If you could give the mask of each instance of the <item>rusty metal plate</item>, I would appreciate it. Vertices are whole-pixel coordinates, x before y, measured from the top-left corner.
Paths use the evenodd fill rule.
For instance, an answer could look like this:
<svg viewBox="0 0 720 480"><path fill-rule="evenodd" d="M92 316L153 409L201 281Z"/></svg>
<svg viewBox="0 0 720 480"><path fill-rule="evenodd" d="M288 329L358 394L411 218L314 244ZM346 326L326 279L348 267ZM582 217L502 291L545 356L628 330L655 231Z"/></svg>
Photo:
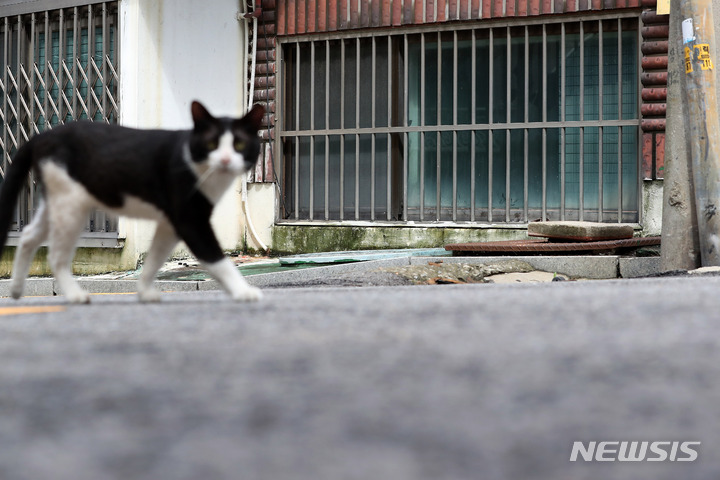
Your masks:
<svg viewBox="0 0 720 480"><path fill-rule="evenodd" d="M454 244L445 245L445 249L457 254L500 253L510 253L514 254L531 253L577 252L600 251L658 245L660 244L661 237L636 237L638 238L583 242L566 242L550 241L545 238L535 238L519 240Z"/></svg>

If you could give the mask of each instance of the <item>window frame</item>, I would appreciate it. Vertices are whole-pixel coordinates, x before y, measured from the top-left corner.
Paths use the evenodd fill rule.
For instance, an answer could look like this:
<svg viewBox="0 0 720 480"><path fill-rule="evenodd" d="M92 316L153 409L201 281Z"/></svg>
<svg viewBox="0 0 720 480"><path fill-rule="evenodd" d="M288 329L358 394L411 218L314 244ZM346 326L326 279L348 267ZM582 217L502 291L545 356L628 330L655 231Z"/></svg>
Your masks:
<svg viewBox="0 0 720 480"><path fill-rule="evenodd" d="M495 215L491 206L484 218L475 213L475 200L470 202L471 208L470 218L458 220L457 209L457 186L453 184L453 200L452 215L436 215L425 216L421 214L419 218L408 218L408 134L419 132L422 136L432 132L439 136L444 132L452 133L454 143L457 138L458 126L462 129L471 129L475 132L482 131L519 130L525 132L525 147L527 151L527 133L529 129L543 129L543 138L547 129L558 129L563 132L571 128L599 128L601 133L604 127L618 128L618 137L622 136L623 129L628 128L634 133L634 158L623 160L635 168L634 198L635 210L623 212L622 192L618 201L618 213L612 222L628 222L638 224L642 222L642 178L640 171L642 134L640 125L641 119L641 56L640 47L642 42L640 8L619 12L593 12L544 17L503 19L490 21L484 20L451 24L439 24L419 26L397 27L391 29L378 29L349 32L338 32L278 37L277 54L281 67L277 74L278 102L281 111L276 120L277 135L275 139L275 151L280 153L280 160L275 166L280 185L280 201L275 221L284 224L303 224L307 222L314 224L367 224L368 220L373 223L387 223L398 225L448 224L454 226L501 225L524 224L535 219L528 210L527 193L526 185L522 219L511 218L509 201L506 206L504 214ZM488 30L507 29L509 37L510 29L525 28L542 28L544 35L546 25L562 25L563 33L567 24L579 25L582 32L583 24L601 24L608 21L632 22L631 32L636 35L635 42L636 53L635 116L630 119L623 119L620 112L618 120L602 120L602 112L599 120L566 120L564 98L560 111L561 118L556 121L548 121L544 111L542 121L527 121L527 91L526 96L524 122L493 122L491 118L487 124L476 123L475 112L470 124L458 124L455 117L452 125L429 125L411 126L391 123L386 127L361 128L355 127L336 129L326 128L305 130L293 129L285 130L285 114L292 109L286 102L292 95L284 77L288 65L284 57L286 48L293 43L298 50L301 43L327 42L335 40L354 41L359 42L363 39L373 39L380 37L391 39L388 43L395 43L393 39L400 38L405 55L408 51L408 35L423 34L421 38L434 34L441 35L454 34L456 40L458 33L468 31ZM311 137L318 136L326 139L331 136L363 135L365 134L374 136L378 134L387 135L389 145L393 135L399 135L403 137L402 167L401 179L392 180L388 173L387 182L388 207L398 204L397 192L400 191L399 203L403 206L400 215L396 219L395 212L388 208L387 215L383 215L379 219L372 205L370 218L359 218L355 201L356 213L348 218L344 215L342 205L340 209L340 218L330 218L328 207L327 180L324 189L325 207L318 217L314 214L313 195L311 187L309 215L303 218L298 211L298 199L297 178L295 182L294 199L290 200L294 205L291 211L285 211L284 188L288 180L285 167L286 159L283 153L283 141L288 138ZM564 150L561 154L560 180L561 188L560 213L561 219L589 220L583 201L582 186L580 195L579 218L570 218L565 209L565 177ZM408 94L402 94L388 103L402 109L402 122L407 123L408 107ZM408 89L408 62L406 58L400 67L404 93ZM597 221L608 221L603 215L602 179L600 179L599 210ZM542 218L546 218L546 185L543 177L543 193ZM565 41L562 41L562 66L564 83L566 60L565 51ZM600 166L602 170L602 141L600 141ZM297 168L298 154L297 147L293 161ZM547 163L544 149L542 164L544 170ZM623 140L618 138L618 148L622 148ZM300 65L295 62L296 74L299 73ZM390 118L397 118L397 113L389 113ZM542 96L547 96L546 87L543 87ZM475 105L475 88L473 88L473 105ZM458 166L456 157L453 161L453 167ZM453 154L457 156L457 149L453 147ZM355 176L356 190L359 178ZM299 117L294 120L298 126ZM375 183L374 174L371 189ZM325 174L326 180L328 175L326 167ZM511 42L507 42L509 51ZM620 179L618 188L622 188ZM507 142L511 141L508 133ZM476 198L473 190L472 199ZM374 191L370 198L375 198ZM457 77L454 71L456 86ZM527 173L524 180L527 184ZM457 98L453 102L457 106ZM623 168L621 163L617 169ZM472 35L474 45L475 35ZM598 75L602 76L602 69ZM442 205L439 201L435 205ZM527 164L527 152L525 158ZM508 184L510 179L506 177ZM491 177L488 182L492 183Z"/></svg>

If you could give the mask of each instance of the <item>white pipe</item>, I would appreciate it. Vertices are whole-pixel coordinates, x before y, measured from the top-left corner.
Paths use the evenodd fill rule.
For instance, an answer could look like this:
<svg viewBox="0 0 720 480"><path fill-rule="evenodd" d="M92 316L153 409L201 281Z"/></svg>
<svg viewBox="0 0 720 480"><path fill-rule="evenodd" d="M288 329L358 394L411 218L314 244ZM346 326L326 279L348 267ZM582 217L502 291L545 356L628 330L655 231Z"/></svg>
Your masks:
<svg viewBox="0 0 720 480"><path fill-rule="evenodd" d="M263 251L269 251L268 247L262 241L259 237L253 223L248 206L248 196L247 187L249 171L247 175L243 175L241 179L241 202L246 221L246 225L257 246ZM254 100L254 90L256 63L257 45L257 17L253 16L253 38L252 43L251 66L250 70L251 74L250 82L250 88L248 96L248 110L251 110ZM247 29L245 29L246 35L246 43L249 39L249 35L247 35ZM253 0L252 4L253 12L255 11L255 3Z"/></svg>

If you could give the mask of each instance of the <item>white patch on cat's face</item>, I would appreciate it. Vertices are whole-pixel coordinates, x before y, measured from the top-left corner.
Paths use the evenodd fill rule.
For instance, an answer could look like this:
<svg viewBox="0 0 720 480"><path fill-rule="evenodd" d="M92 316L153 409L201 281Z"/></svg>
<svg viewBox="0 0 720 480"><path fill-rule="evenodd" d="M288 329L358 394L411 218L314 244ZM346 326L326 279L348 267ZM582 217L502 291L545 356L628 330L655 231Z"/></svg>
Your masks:
<svg viewBox="0 0 720 480"><path fill-rule="evenodd" d="M231 132L227 131L219 137L217 148L209 153L206 160L199 162L192 161L188 147L183 154L198 178L198 188L212 204L217 204L237 176L246 172L244 156L234 149L234 137Z"/></svg>
<svg viewBox="0 0 720 480"><path fill-rule="evenodd" d="M226 172L238 175L245 171L243 155L234 149L234 137L231 132L226 131L219 137L218 146L215 150L210 152L207 160L209 168L221 172Z"/></svg>

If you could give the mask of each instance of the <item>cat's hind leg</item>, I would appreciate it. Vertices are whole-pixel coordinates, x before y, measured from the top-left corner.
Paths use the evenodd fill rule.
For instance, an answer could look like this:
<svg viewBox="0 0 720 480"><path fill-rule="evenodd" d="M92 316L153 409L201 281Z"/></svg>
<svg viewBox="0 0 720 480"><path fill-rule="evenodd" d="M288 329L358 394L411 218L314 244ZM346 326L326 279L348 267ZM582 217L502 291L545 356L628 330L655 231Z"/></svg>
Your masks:
<svg viewBox="0 0 720 480"><path fill-rule="evenodd" d="M40 206L31 223L23 229L22 235L15 256L12 275L11 290L11 296L16 299L21 298L24 288L25 280L29 272L32 261L39 246L47 239L48 233L48 216L45 202L41 202Z"/></svg>
<svg viewBox="0 0 720 480"><path fill-rule="evenodd" d="M167 221L158 221L154 237L149 251L146 256L138 282L138 292L140 301L147 302L156 302L160 300L160 293L153 285L156 274L166 260L177 243L178 239L172 226Z"/></svg>
<svg viewBox="0 0 720 480"><path fill-rule="evenodd" d="M70 303L90 303L89 294L79 286L72 274L72 261L75 254L77 241L82 231L89 212L89 208L78 208L66 203L65 205L51 205L49 210L50 222L50 241L48 257L49 264L54 274L57 283L61 291Z"/></svg>

